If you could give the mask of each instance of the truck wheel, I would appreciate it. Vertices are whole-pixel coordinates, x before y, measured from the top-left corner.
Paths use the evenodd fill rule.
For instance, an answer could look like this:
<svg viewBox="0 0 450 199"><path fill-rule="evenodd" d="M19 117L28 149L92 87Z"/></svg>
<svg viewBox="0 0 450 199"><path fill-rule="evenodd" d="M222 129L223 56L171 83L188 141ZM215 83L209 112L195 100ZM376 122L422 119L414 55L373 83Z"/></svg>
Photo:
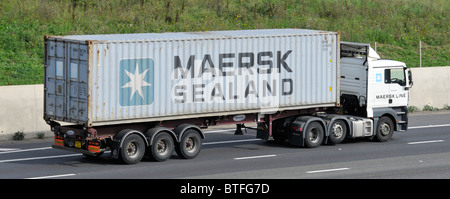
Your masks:
<svg viewBox="0 0 450 199"><path fill-rule="evenodd" d="M389 117L384 116L380 118L378 122L376 131L376 135L375 137L377 141L382 142L388 141L392 136L394 132L394 125L392 121Z"/></svg>
<svg viewBox="0 0 450 199"><path fill-rule="evenodd" d="M347 128L343 120L335 120L330 126L331 129L329 137L329 141L334 144L336 144L340 143L345 139L347 131Z"/></svg>
<svg viewBox="0 0 450 199"><path fill-rule="evenodd" d="M145 153L145 144L143 140L140 136L135 134L131 134L124 139L120 153L121 158L124 163L129 164L135 164L141 161Z"/></svg>
<svg viewBox="0 0 450 199"><path fill-rule="evenodd" d="M175 148L178 155L179 156L184 159L190 159L196 157L199 153L201 149L202 145L201 137L198 132L192 129L189 129L184 132L180 141L176 146Z"/></svg>
<svg viewBox="0 0 450 199"><path fill-rule="evenodd" d="M150 147L151 157L153 160L160 161L164 161L170 158L173 152L174 144L172 137L167 133L166 132L162 132L157 134L154 138L152 143Z"/></svg>
<svg viewBox="0 0 450 199"><path fill-rule="evenodd" d="M308 126L305 132L305 143L308 148L315 148L321 145L322 142L324 137L324 130L322 126L317 122L311 122Z"/></svg>

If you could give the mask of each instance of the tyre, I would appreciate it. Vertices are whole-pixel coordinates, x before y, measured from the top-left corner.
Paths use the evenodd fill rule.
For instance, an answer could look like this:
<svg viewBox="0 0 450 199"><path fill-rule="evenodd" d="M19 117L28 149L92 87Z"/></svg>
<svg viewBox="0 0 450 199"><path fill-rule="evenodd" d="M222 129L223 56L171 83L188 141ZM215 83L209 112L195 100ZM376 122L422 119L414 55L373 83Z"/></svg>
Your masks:
<svg viewBox="0 0 450 199"><path fill-rule="evenodd" d="M202 147L202 143L200 134L196 131L192 129L189 129L184 132L180 141L176 146L175 148L178 155L180 157L184 159L190 159L196 157L200 152Z"/></svg>
<svg viewBox="0 0 450 199"><path fill-rule="evenodd" d="M123 140L122 147L120 151L120 157L124 163L129 164L135 164L141 161L145 153L145 145L144 141L139 135L135 134L130 134L132 135L129 135Z"/></svg>
<svg viewBox="0 0 450 199"><path fill-rule="evenodd" d="M174 146L174 142L172 138L168 133L164 132L159 132L153 139L151 146L149 147L150 151L151 159L161 162L166 160L170 158L173 152Z"/></svg>
<svg viewBox="0 0 450 199"><path fill-rule="evenodd" d="M320 146L323 140L324 136L324 130L320 123L316 122L311 122L307 127L305 133L305 146L309 148L315 148Z"/></svg>
<svg viewBox="0 0 450 199"><path fill-rule="evenodd" d="M377 124L375 140L381 142L385 142L389 140L392 136L394 132L394 124L392 120L388 117L384 116L378 120L378 124Z"/></svg>
<svg viewBox="0 0 450 199"><path fill-rule="evenodd" d="M344 121L342 120L335 120L330 126L331 129L330 134L328 138L331 143L336 144L340 143L345 139L347 132L347 128Z"/></svg>

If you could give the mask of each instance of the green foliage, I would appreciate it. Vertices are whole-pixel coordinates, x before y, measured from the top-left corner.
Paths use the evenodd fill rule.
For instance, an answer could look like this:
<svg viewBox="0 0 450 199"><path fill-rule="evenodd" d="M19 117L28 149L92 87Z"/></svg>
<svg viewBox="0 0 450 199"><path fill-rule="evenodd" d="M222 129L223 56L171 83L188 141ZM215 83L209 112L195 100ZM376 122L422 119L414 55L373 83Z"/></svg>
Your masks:
<svg viewBox="0 0 450 199"><path fill-rule="evenodd" d="M445 104L442 110L450 110L450 105L446 104Z"/></svg>
<svg viewBox="0 0 450 199"><path fill-rule="evenodd" d="M95 34L198 31L277 28L298 28L337 31L341 31L341 40L365 43L378 43L377 50L383 58L403 61L410 67L418 67L418 41L422 39L423 66L449 66L450 54L449 29L450 1L446 0L287 0L283 1L273 0L254 0L250 1L240 0L9 0L0 2L0 85L31 84L43 83L44 70L43 65L43 35Z"/></svg>
<svg viewBox="0 0 450 199"><path fill-rule="evenodd" d="M40 132L36 133L37 138L40 139L44 139L45 137L45 133L43 132Z"/></svg>
<svg viewBox="0 0 450 199"><path fill-rule="evenodd" d="M21 131L16 131L18 132L15 132L13 136L13 140L15 140L19 141L24 139L25 137L25 133Z"/></svg>
<svg viewBox="0 0 450 199"><path fill-rule="evenodd" d="M419 108L415 106L408 106L408 112L411 113L419 111Z"/></svg>
<svg viewBox="0 0 450 199"><path fill-rule="evenodd" d="M437 108L427 104L427 106L426 104L422 110L425 111L439 111L439 108Z"/></svg>

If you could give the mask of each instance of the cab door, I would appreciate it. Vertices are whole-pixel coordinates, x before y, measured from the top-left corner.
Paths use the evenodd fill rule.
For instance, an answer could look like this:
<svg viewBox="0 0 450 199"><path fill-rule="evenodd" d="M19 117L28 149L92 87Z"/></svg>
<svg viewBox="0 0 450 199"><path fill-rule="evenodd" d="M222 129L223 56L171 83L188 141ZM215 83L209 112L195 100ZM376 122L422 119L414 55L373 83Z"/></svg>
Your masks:
<svg viewBox="0 0 450 199"><path fill-rule="evenodd" d="M386 66L388 67L379 67L373 68L369 73L369 99L370 107L374 108L397 107L403 106L407 106L408 102L409 94L408 90L410 86L405 86L407 85L407 81L405 77L405 72L404 67L400 66L392 67Z"/></svg>
<svg viewBox="0 0 450 199"><path fill-rule="evenodd" d="M386 83L386 67L381 67L379 68L372 68L372 70L369 70L369 84L368 89L369 87L368 98L369 102L368 106L372 108L384 108L389 106L389 102L390 84Z"/></svg>
<svg viewBox="0 0 450 199"><path fill-rule="evenodd" d="M393 68L386 68L385 71L385 82L389 87L389 92L386 97L388 100L388 107L394 107L407 106L409 97L409 94L407 84L407 80L405 76L405 71L403 67L397 67Z"/></svg>

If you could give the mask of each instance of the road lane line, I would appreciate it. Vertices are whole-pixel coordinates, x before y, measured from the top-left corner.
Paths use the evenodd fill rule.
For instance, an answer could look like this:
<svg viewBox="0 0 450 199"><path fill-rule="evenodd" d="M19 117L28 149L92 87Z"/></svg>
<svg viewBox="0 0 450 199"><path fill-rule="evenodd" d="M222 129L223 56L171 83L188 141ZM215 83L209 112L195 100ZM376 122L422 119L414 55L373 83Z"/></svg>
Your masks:
<svg viewBox="0 0 450 199"><path fill-rule="evenodd" d="M237 129L225 129L221 130L216 130L202 132L205 134L212 133L229 132L236 130Z"/></svg>
<svg viewBox="0 0 450 199"><path fill-rule="evenodd" d="M10 153L25 152L30 151L45 150L52 149L52 147L43 147L41 148L22 149L10 150L8 151L0 152L0 154L6 154Z"/></svg>
<svg viewBox="0 0 450 199"><path fill-rule="evenodd" d="M36 157L26 158L12 159L4 160L0 160L0 163L15 162L21 161L36 160L46 159L57 158L70 157L83 155L81 154L70 154L66 155L62 155L48 156Z"/></svg>
<svg viewBox="0 0 450 199"><path fill-rule="evenodd" d="M233 132L237 129L235 128L231 129L225 129L219 130L205 131L203 132L204 134L215 133L227 132L231 132L235 133ZM248 127L251 128L255 128L256 130L257 126L253 127Z"/></svg>
<svg viewBox="0 0 450 199"><path fill-rule="evenodd" d="M12 151L21 150L19 148L0 148L0 151L6 152L8 151Z"/></svg>
<svg viewBox="0 0 450 199"><path fill-rule="evenodd" d="M15 162L23 161L36 160L46 159L59 158L70 157L79 156L83 154L68 154L66 155L44 156L38 157L23 158L15 159L0 160L0 163ZM229 143L248 142L262 140L260 139L245 139L243 140L221 141L217 142L213 142L203 143L203 145L211 145ZM9 153L21 152L32 151L41 150L52 149L52 147L44 147L40 148L36 148L28 149L13 151L0 152L0 154ZM106 151L105 153L110 153L110 151Z"/></svg>
<svg viewBox="0 0 450 199"><path fill-rule="evenodd" d="M226 141L210 142L204 143L201 145L211 145L220 144L231 143L246 142L257 141L262 139L244 139L242 140L236 140Z"/></svg>
<svg viewBox="0 0 450 199"><path fill-rule="evenodd" d="M422 144L433 143L442 142L445 140L431 140L427 141L423 141L411 142L406 143L411 145L418 144Z"/></svg>
<svg viewBox="0 0 450 199"><path fill-rule="evenodd" d="M27 178L24 179L42 179L55 178L62 177L73 176L77 174L60 174L62 175L58 175L44 176L37 177Z"/></svg>
<svg viewBox="0 0 450 199"><path fill-rule="evenodd" d="M274 157L278 155L272 154L271 155L267 155L255 156L244 157L234 158L234 160L239 160L252 159L261 158Z"/></svg>
<svg viewBox="0 0 450 199"><path fill-rule="evenodd" d="M337 171L348 170L351 168L337 168L335 169L330 169L322 170L308 171L305 173L310 174L317 173L330 172Z"/></svg>
<svg viewBox="0 0 450 199"><path fill-rule="evenodd" d="M18 159L0 160L0 163L11 162L34 160L46 159L57 158L69 157L78 156L82 154L68 154L70 155L66 155L46 156L40 157L22 158ZM0 148L0 154L4 154L13 153L33 151L44 150L52 149L52 147L42 147L40 148L23 149L11 148ZM231 143L248 142L260 140L261 139L245 139L243 140L239 140L223 141L203 143L203 145L209 145L222 144ZM442 124L440 125L433 125L417 126L407 128L409 129L417 129L426 128L441 127L445 127L450 126L450 124ZM445 140L433 140L429 141L425 141L413 142L406 143L412 145L417 144L434 143L438 142L442 142ZM247 157L235 158L233 159L240 160L258 158L270 157L277 156L275 155L270 155L266 156L255 156ZM203 132L206 133L215 133L226 132L236 130L234 129L224 129L220 130L216 130Z"/></svg>
<svg viewBox="0 0 450 199"><path fill-rule="evenodd" d="M445 127L450 126L450 124L442 124L440 125L430 125L418 126L408 127L408 129L415 129L428 128L441 127Z"/></svg>

